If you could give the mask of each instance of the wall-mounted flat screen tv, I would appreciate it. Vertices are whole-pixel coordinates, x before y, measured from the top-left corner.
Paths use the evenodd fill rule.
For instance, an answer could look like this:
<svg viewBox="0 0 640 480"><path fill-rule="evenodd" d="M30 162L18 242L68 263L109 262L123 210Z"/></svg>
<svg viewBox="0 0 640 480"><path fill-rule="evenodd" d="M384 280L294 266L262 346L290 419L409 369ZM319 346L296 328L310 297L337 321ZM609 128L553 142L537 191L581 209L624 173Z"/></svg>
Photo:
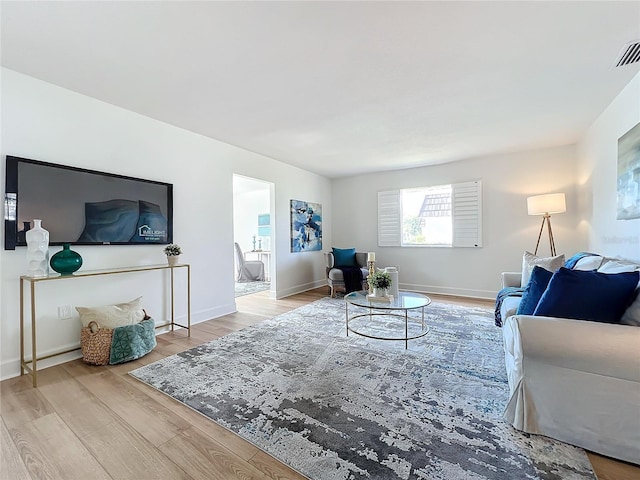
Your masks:
<svg viewBox="0 0 640 480"><path fill-rule="evenodd" d="M50 232L50 245L67 243L78 245L120 245L165 244L173 242L173 184L72 167L6 155L5 224L5 249L10 250L26 245L25 234L33 225L33 219L41 219L43 227Z"/></svg>

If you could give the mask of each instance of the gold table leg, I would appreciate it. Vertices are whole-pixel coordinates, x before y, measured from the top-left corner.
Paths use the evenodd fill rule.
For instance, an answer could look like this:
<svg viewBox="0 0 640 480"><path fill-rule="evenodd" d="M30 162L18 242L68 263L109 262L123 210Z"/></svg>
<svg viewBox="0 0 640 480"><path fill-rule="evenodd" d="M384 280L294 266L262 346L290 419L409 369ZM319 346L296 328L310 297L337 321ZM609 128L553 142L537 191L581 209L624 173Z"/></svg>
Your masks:
<svg viewBox="0 0 640 480"><path fill-rule="evenodd" d="M25 372L24 365L24 310L24 281L21 277L20 282L20 375L23 376Z"/></svg>
<svg viewBox="0 0 640 480"><path fill-rule="evenodd" d="M32 340L32 375L33 387L37 387L37 359L36 336L36 322L35 299L35 282L30 282L31 306L31 330Z"/></svg>
<svg viewBox="0 0 640 480"><path fill-rule="evenodd" d="M191 292L190 283L190 265L187 265L187 313L188 337L190 337L191 331L190 332L191 326L191 304L190 300L191 296L190 290Z"/></svg>
<svg viewBox="0 0 640 480"><path fill-rule="evenodd" d="M346 336L349 336L349 325L348 306L348 302L345 302L345 307L346 325Z"/></svg>

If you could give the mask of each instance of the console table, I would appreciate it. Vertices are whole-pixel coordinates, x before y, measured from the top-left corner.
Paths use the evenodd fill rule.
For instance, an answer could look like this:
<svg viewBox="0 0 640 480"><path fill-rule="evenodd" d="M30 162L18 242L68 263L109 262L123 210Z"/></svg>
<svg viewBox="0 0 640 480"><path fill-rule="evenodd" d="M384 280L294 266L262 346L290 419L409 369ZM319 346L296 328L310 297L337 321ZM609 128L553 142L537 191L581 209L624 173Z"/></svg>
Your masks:
<svg viewBox="0 0 640 480"><path fill-rule="evenodd" d="M37 362L46 359L75 351L81 348L77 347L40 357L37 356L36 290L36 285L41 282L76 279L80 279L88 277L121 274L159 270L170 270L170 287L171 317L170 321L160 325L156 325L155 329L170 326L172 332L175 326L186 328L189 338L191 325L190 288L190 264L179 264L172 266L164 264L160 265L136 266L101 270L89 270L79 271L69 275L62 275L54 273L41 277L20 276L20 353L21 377L26 372L32 375L33 387L37 387ZM175 322L174 307L174 272L179 269L185 269L187 280L187 325L182 325ZM30 288L31 340L32 347L31 360L25 360L24 326L25 308L25 283L29 283Z"/></svg>

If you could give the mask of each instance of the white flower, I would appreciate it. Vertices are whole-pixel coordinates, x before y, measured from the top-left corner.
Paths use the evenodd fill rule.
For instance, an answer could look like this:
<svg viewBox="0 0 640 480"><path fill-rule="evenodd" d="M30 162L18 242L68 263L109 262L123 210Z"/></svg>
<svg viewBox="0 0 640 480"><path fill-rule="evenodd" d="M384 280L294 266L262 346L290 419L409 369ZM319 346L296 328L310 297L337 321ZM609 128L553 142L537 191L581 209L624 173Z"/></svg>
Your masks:
<svg viewBox="0 0 640 480"><path fill-rule="evenodd" d="M164 253L168 256L177 256L181 254L181 249L179 245L175 244L168 244L164 249Z"/></svg>

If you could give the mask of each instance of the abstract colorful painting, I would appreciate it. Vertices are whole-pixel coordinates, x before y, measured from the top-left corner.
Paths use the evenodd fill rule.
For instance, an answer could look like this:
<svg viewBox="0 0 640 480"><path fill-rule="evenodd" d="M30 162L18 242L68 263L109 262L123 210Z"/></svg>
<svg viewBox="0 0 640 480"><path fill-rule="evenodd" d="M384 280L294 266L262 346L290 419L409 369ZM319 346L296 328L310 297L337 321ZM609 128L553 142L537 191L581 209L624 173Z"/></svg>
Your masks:
<svg viewBox="0 0 640 480"><path fill-rule="evenodd" d="M640 218L640 123L624 134L618 141L618 166L617 189L617 220L623 220Z"/></svg>
<svg viewBox="0 0 640 480"><path fill-rule="evenodd" d="M291 252L317 251L322 250L322 208L321 204L302 201L292 199L290 202L291 220Z"/></svg>

